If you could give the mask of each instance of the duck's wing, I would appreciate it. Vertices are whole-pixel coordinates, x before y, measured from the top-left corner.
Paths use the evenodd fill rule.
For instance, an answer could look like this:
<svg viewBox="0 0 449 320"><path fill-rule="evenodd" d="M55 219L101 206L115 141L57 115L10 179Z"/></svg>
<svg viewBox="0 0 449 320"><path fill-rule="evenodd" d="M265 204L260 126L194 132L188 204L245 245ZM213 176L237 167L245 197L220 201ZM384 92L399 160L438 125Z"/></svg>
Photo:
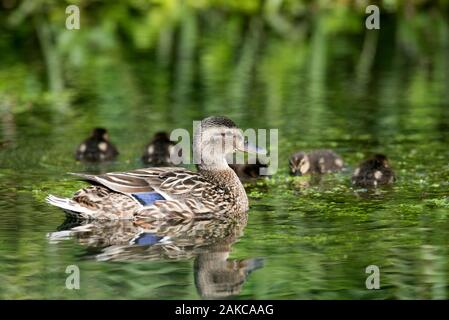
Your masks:
<svg viewBox="0 0 449 320"><path fill-rule="evenodd" d="M134 216L137 219L162 220L182 220L184 221L192 219L210 219L224 216L227 214L228 208L225 204L221 204L205 199L188 198L180 201L178 200L155 201L151 206L144 207L137 210Z"/></svg>
<svg viewBox="0 0 449 320"><path fill-rule="evenodd" d="M73 174L81 178L104 186L111 190L128 195L133 196L139 200L142 204L147 205L147 197L152 203L156 200L173 200L185 198L186 196L193 197L200 197L204 190L212 188L212 185L196 172L191 171L184 168L174 167L161 167L157 168L147 168L124 172L115 172L98 175L82 174ZM158 195L162 196L163 198L152 199Z"/></svg>

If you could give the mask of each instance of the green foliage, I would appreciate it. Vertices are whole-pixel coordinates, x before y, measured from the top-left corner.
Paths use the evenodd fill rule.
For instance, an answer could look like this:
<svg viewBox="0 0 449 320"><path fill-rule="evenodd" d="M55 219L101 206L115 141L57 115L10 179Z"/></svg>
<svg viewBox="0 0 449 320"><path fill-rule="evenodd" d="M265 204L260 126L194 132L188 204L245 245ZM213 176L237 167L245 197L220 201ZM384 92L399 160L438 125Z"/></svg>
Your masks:
<svg viewBox="0 0 449 320"><path fill-rule="evenodd" d="M68 112L67 104L76 100L82 84L74 81L87 75L100 64L114 65L123 58L124 47L156 59L162 65L174 63L181 57L204 55L200 62L200 69L215 73L230 69L222 63L232 65L237 59L241 59L240 71L236 70L235 77L242 79L238 72L247 73L256 62L255 52L270 50L270 45L259 39L261 31L279 36L282 44L278 46L286 55L289 46L301 56L308 43L307 33L321 37L328 35L367 35L364 25L366 3L360 1L355 4L332 1L262 1L258 0L236 1L217 1L213 0L195 1L166 0L153 1L78 1L22 0L0 13L2 18L1 27L7 35L0 39L3 56L13 63L2 69L0 79L7 77L9 81L1 81L0 92L13 112L20 112L24 109L50 103L55 110ZM398 41L419 58L425 60L434 52L433 48L446 38L443 34L448 29L441 16L448 4L443 1L429 5L422 1L386 1L381 3L381 9L399 24ZM65 26L65 6L76 3L81 9L81 30L67 30ZM284 62L292 59L275 59L275 68L290 68ZM273 94L281 88L271 88L271 99L278 105L278 99ZM429 33L434 33L435 23L439 26L438 32L441 36L429 37ZM6 50L18 41L20 45L14 53ZM248 56L234 56L242 46ZM31 58L27 52L31 51L35 52ZM267 78L269 86L275 85ZM191 29L194 24L198 30ZM193 32L202 36L194 36Z"/></svg>

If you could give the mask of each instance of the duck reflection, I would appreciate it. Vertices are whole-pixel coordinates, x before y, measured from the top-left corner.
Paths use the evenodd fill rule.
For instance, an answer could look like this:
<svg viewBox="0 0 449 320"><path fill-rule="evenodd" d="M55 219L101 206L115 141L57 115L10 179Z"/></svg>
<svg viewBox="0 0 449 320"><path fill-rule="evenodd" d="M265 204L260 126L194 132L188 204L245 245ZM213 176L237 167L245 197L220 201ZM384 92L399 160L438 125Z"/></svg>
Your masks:
<svg viewBox="0 0 449 320"><path fill-rule="evenodd" d="M170 260L179 260L194 259L194 276L196 288L201 297L208 299L225 298L238 295L251 272L263 267L263 258L253 258L241 260L228 259L232 246L242 235L247 222L247 214L242 214L228 218L200 220L176 221L103 221L81 222L69 220L59 227L59 231L48 234L49 241L55 243L68 239L76 239L79 243L92 249L96 248L95 254L89 253L88 257L100 261Z"/></svg>
<svg viewBox="0 0 449 320"><path fill-rule="evenodd" d="M215 246L214 250L200 254L196 258L194 264L194 270L195 284L199 294L204 298L209 299L221 299L240 294L242 287L250 273L262 267L263 265L263 258L258 258L239 260L229 260L230 245L229 244Z"/></svg>

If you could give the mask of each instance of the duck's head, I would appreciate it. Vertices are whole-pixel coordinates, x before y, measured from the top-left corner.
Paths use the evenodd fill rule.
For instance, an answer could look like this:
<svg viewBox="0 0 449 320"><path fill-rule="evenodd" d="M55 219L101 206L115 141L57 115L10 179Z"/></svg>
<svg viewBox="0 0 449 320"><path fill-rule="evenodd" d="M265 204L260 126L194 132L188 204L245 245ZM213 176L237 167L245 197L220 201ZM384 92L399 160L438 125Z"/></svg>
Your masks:
<svg viewBox="0 0 449 320"><path fill-rule="evenodd" d="M289 160L289 164L291 172L294 175L300 176L305 174L309 171L310 167L310 160L306 153L301 151L292 155Z"/></svg>
<svg viewBox="0 0 449 320"><path fill-rule="evenodd" d="M99 127L92 129L91 137L92 137L99 140L109 141L109 137L107 129Z"/></svg>
<svg viewBox="0 0 449 320"><path fill-rule="evenodd" d="M386 155L382 154L375 154L372 158L376 164L376 165L381 166L388 168L389 166L389 161Z"/></svg>
<svg viewBox="0 0 449 320"><path fill-rule="evenodd" d="M211 169L220 170L229 168L226 158L227 155L240 151L253 153L266 154L265 150L252 145L245 141L242 130L238 128L234 122L226 117L218 116L212 116L202 120L198 129L196 130L194 138L194 153L200 167Z"/></svg>
<svg viewBox="0 0 449 320"><path fill-rule="evenodd" d="M194 278L196 287L201 297L205 299L224 299L229 297L238 295L241 291L249 275L254 271L264 266L264 260L261 258L255 258L243 260L228 260L229 252L213 252L201 253L194 261Z"/></svg>
<svg viewBox="0 0 449 320"><path fill-rule="evenodd" d="M154 134L153 141L157 141L170 142L170 140L168 134L165 132L161 131Z"/></svg>

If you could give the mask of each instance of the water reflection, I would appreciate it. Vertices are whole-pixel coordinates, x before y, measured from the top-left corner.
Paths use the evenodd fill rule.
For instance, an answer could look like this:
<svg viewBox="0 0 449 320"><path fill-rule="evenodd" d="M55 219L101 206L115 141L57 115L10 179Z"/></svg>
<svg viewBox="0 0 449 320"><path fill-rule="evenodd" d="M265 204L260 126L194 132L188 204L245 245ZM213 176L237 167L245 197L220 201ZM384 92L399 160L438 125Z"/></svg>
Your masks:
<svg viewBox="0 0 449 320"><path fill-rule="evenodd" d="M48 240L52 243L58 243L65 240L73 239L90 249L98 249L93 253L85 254L88 258L100 261L129 261L144 260L148 261L165 260L181 260L194 259L194 277L197 290L201 297L209 299L232 297L239 294L250 273L263 267L263 258L252 258L240 260L234 259L229 259L233 244L242 236L247 223L247 213L237 216L217 219L178 221L97 221L87 222L67 220L58 228L59 230L48 234Z"/></svg>

